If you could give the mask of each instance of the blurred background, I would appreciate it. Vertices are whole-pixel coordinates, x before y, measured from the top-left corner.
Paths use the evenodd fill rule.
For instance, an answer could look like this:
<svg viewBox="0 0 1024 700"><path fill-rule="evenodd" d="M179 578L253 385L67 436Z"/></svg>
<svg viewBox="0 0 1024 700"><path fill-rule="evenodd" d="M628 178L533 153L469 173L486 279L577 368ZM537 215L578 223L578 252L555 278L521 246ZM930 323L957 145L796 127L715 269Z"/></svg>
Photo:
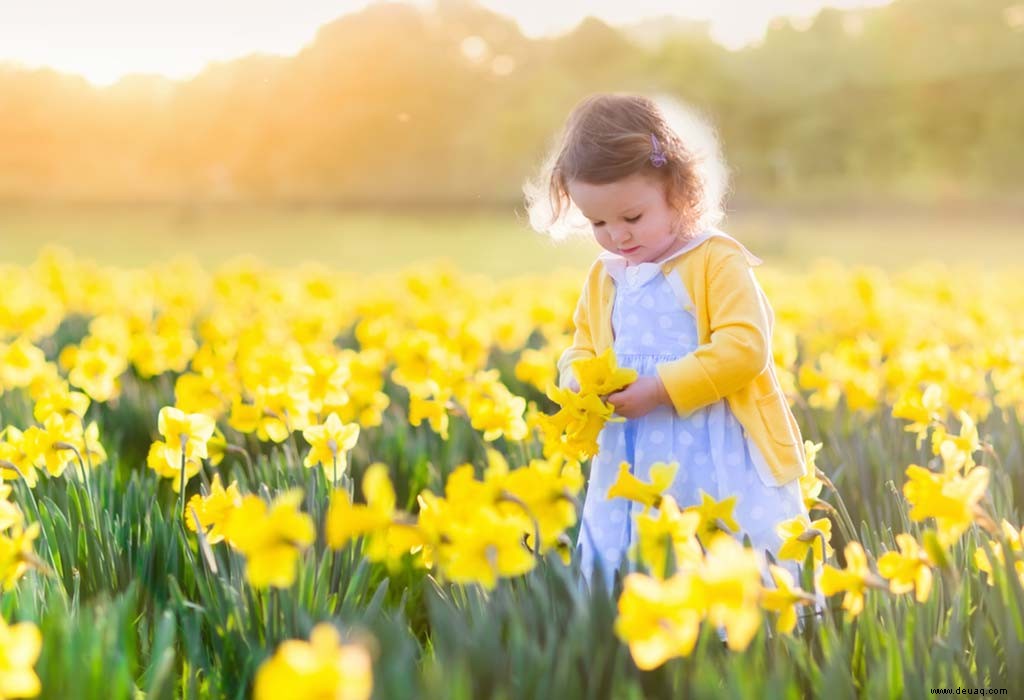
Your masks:
<svg viewBox="0 0 1024 700"><path fill-rule="evenodd" d="M534 174L570 108L588 92L614 90L672 94L698 110L715 125L732 177L724 228L773 265L797 269L822 256L895 268L923 258L995 265L1024 261L1024 3L1011 0L781 0L529 2L452 0L395 2L218 3L42 0L0 8L0 237L4 262L26 264L47 244L58 244L102 262L133 266L189 254L208 266L250 252L280 265L312 259L344 269L391 268L438 257L499 276L587 266L597 248L588 240L556 244L529 229L520 188Z"/></svg>

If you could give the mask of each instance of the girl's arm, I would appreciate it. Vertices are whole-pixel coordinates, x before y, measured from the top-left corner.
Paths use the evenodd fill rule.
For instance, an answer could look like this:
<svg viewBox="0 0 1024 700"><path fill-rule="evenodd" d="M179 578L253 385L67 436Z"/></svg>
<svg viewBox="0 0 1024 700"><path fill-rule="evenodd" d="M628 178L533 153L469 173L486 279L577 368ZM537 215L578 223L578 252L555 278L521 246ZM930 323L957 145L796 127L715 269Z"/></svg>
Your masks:
<svg viewBox="0 0 1024 700"><path fill-rule="evenodd" d="M709 266L709 280L707 294L710 331L710 340L679 359L659 364L657 370L674 407L680 415L685 416L702 407L715 402L748 384L763 371L772 360L770 311L766 306L756 279L747 260L742 252L729 245L718 260Z"/></svg>
<svg viewBox="0 0 1024 700"><path fill-rule="evenodd" d="M558 384L560 388L568 388L570 380L575 378L571 365L576 359L594 357L596 353L593 346L588 309L589 305L589 276L585 282L573 316L575 330L572 345L562 352L557 363L559 378Z"/></svg>

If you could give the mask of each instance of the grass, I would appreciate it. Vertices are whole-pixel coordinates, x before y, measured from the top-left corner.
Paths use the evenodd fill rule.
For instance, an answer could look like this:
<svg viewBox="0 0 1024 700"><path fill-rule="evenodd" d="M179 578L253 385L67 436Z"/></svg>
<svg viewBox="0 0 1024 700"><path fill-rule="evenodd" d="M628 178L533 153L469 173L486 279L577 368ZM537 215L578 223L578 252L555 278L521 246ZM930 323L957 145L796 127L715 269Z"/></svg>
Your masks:
<svg viewBox="0 0 1024 700"><path fill-rule="evenodd" d="M255 671L282 639L306 637L314 621L329 619L350 633L374 640L376 697L677 697L681 696L784 697L816 695L827 687L839 697L923 695L932 687L1013 687L1024 655L1020 629L1021 594L1009 568L990 589L969 562L983 539L972 533L952 552L961 582L940 581L927 604L915 604L905 597L870 594L863 615L851 620L832 605L827 620L809 627L805 638L768 637L763 628L749 649L739 654L723 650L711 625L703 625L695 653L648 672L639 671L614 633L615 601L599 585L589 594L580 591L577 572L553 556L522 578L504 580L487 596L474 587L440 584L420 571L405 569L392 576L362 558L358 544L336 553L318 543L302 557L297 583L285 591L252 593L242 580L243 561L223 544L214 548L220 574L211 575L195 550L195 539L175 520L174 494L149 469L121 463L97 470L91 488L72 480L43 480L31 500L18 483L22 503L38 503L29 516L42 522L46 541L36 546L40 556L55 566L53 577L30 572L16 589L0 593L0 609L6 619L35 619L43 632L44 650L37 667L47 697L114 698L248 698ZM798 418L809 434L831 436L821 457L829 466L871 553L893 548L892 529L900 516L867 505L891 501L884 482L899 475L896 465L924 458L898 420L885 413L849 423L841 403L837 413L798 407ZM320 530L328 485L285 463L283 453L272 448L258 458L253 484L239 464L223 464L249 493L265 482L274 493L295 484L317 494L306 505ZM395 460L397 483L408 483L421 446L400 436L418 432L435 444L437 438L400 420L385 420L380 436L405 455ZM979 428L998 442L1019 442L1021 425L995 414ZM458 443L456 460L476 458L471 440ZM877 454L863 449L865 434L881 445ZM1007 465L1008 478L1020 477L1020 462ZM427 486L439 493L443 482L435 476ZM367 456L352 465L356 473L366 469Z"/></svg>
<svg viewBox="0 0 1024 700"><path fill-rule="evenodd" d="M530 229L520 206L496 209L412 211L350 210L320 205L202 205L0 204L0 233L6 263L29 264L46 244L56 244L106 264L135 267L187 254L211 267L240 254L253 254L281 267L314 260L343 271L393 270L426 260L448 259L463 270L474 270L498 277L543 273L563 267L585 268L599 249L588 239L556 244ZM877 208L736 205L721 228L742 241L771 266L797 272L818 258L834 257L848 264L871 264L892 271L924 259L949 263L972 263L985 268L1024 263L1024 221L1011 210L945 210L933 207Z"/></svg>

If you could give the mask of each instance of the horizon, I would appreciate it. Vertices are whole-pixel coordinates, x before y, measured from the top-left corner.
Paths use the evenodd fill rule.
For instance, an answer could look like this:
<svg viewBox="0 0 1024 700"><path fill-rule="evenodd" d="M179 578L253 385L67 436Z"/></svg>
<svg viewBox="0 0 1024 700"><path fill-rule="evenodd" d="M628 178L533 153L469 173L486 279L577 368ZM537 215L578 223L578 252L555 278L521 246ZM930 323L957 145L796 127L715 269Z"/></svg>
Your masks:
<svg viewBox="0 0 1024 700"><path fill-rule="evenodd" d="M274 16L240 0L221 1L212 11L199 0L183 0L175 5L145 8L125 0L103 0L88 8L58 0L45 1L0 9L0 64L26 70L51 69L63 74L80 76L96 88L111 87L126 78L163 78L177 82L192 79L210 66L252 56L292 57L313 42L321 27L361 11L380 0L318 0L287 9L287 16ZM636 0L626 6L613 0L555 5L556 13L551 13L552 4L506 0L476 0L477 5L515 21L520 32L528 39L554 38L569 33L590 16L617 28L627 28L651 20L667 18L706 24L709 37L727 49L738 50L758 43L775 19L789 19L796 27L805 26L824 8L843 10L867 9L890 4L892 0L723 0L714 4L692 1ZM431 13L438 4L432 0L393 0ZM181 38L186 31L191 45L182 48ZM237 17L250 18L248 23L239 25Z"/></svg>

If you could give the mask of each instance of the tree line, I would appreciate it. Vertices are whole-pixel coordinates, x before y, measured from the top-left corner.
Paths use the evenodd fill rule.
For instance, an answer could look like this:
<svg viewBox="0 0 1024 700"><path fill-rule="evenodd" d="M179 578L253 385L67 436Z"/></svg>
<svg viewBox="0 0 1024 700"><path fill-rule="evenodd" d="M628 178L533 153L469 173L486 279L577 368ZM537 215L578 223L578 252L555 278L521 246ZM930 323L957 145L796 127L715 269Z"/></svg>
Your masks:
<svg viewBox="0 0 1024 700"><path fill-rule="evenodd" d="M153 76L131 76L108 88L95 88L80 77L7 65L0 70L0 198L280 200L392 205L432 203L489 204L519 201L522 179L532 174L569 110L583 96L598 89L671 93L702 112L716 125L736 191L755 197L812 193L969 196L1018 194L1024 181L1024 5L1008 0L897 0L888 6L856 10L826 9L805 25L776 20L761 43L733 52L711 41L704 25L665 22L617 28L590 17L564 36L541 39L526 38L512 20L464 0L443 0L429 11L400 3L378 3L323 26L308 47L292 57L257 55L210 66L193 79L177 82Z"/></svg>

